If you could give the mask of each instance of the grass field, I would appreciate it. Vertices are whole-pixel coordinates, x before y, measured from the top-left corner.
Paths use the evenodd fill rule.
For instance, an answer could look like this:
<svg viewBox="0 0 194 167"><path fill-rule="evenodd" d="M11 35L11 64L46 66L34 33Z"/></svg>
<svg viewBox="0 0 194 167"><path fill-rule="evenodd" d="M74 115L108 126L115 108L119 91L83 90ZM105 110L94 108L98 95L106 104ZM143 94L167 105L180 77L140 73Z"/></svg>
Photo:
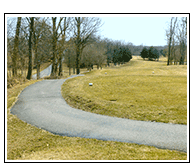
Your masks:
<svg viewBox="0 0 194 167"><path fill-rule="evenodd" d="M105 68L102 70L97 70L90 73L83 77L74 78L64 83L62 87L62 94L65 99L71 106L91 112L106 115L137 120L151 121L181 124L187 124L187 65L181 66L178 65L174 66L167 66L165 61L158 62L152 61L145 61L135 57L128 63L120 66ZM93 83L93 86L88 86L90 82Z"/></svg>
<svg viewBox="0 0 194 167"><path fill-rule="evenodd" d="M54 135L48 132L30 125L20 120L14 115L10 114L10 108L14 103L16 101L17 97L22 90L29 85L38 81L29 81L21 85L15 86L7 90L7 159L10 160L187 160L187 153L177 151L173 151L165 149L160 149L150 146L140 145L129 143L125 143L109 141L104 141L93 139L88 139L76 137L65 137ZM103 75L105 71L96 70L86 75L86 78L91 81L92 80L88 78L96 79L97 82L98 77L97 75ZM121 74L115 70L106 68L108 69L104 70L107 71L107 75L111 75L110 72ZM128 64L122 66L116 69L129 68ZM96 84L97 83L92 81L95 87ZM115 103L118 101L111 101L111 103ZM76 80L71 80L72 83ZM82 81L80 82L81 83L83 89ZM94 78L92 77L94 73ZM80 97L84 96L84 94L81 96ZM107 97L103 97L106 99Z"/></svg>

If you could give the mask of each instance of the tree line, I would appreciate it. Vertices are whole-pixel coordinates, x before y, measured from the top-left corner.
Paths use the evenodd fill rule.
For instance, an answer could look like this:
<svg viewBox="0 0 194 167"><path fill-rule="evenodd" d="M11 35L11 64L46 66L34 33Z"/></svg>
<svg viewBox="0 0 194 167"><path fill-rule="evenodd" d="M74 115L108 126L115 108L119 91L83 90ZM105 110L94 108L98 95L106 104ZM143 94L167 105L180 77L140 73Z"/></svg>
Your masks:
<svg viewBox="0 0 194 167"><path fill-rule="evenodd" d="M50 29L48 18L33 18L35 17L27 18L22 18L20 17L16 18L16 27L14 27L15 18L8 18L7 23L7 68L12 70L8 70L8 76L12 77L16 77L22 75L26 76L27 79L31 79L32 73L32 69L35 68L37 69L37 73L39 74L41 64L48 61L51 57L52 51L51 46L52 48L52 33ZM27 70L27 74L24 75L24 74Z"/></svg>
<svg viewBox="0 0 194 167"><path fill-rule="evenodd" d="M187 60L187 22L187 17L182 17L180 18L176 17L172 17L170 23L168 30L166 30L166 33L168 45L167 56L168 58L167 65L171 65L174 61L174 65L178 64L183 65L184 65L186 60Z"/></svg>
<svg viewBox="0 0 194 167"><path fill-rule="evenodd" d="M159 56L162 55L165 57L167 56L167 65L173 65L171 64L178 65L176 64L184 65L187 60L187 17L183 17L179 18L175 17L172 17L170 23L169 27L166 31L167 42L167 46L157 48L157 47L152 46L148 48L149 47L143 47L143 48L140 53L140 54L143 59L148 58L149 60L153 60L159 59Z"/></svg>
<svg viewBox="0 0 194 167"><path fill-rule="evenodd" d="M149 49L148 49L145 47L143 48L140 54L143 59L148 58L150 60L154 60L152 59L157 60L155 59L159 60L159 51L155 48L153 46L149 47Z"/></svg>
<svg viewBox="0 0 194 167"><path fill-rule="evenodd" d="M129 61L132 59L132 54L131 49L132 45L125 44L119 41L111 42L112 41L107 41L107 53L106 51L107 57L107 65L108 67L110 63L114 63L114 65L118 64L119 65Z"/></svg>
<svg viewBox="0 0 194 167"><path fill-rule="evenodd" d="M101 23L99 18L83 17L76 17L72 18L62 17L59 18L55 17L48 18L34 17L26 17L24 18L18 17L16 27L14 30L13 26L13 19L10 18L8 21L7 43L8 53L8 65L12 70L12 76L17 76L17 70L25 71L23 70L27 65L28 72L26 78L31 80L32 74L32 69L35 68L37 69L37 78L39 78L40 66L43 63L47 61L51 61L52 65L51 76L62 76L62 63L65 51L69 49L71 43L67 40L71 35L71 39L75 52L75 62L77 74L81 73L80 72L80 58L84 48L91 42L91 38L95 33L100 26ZM13 29L16 33L14 35Z"/></svg>
<svg viewBox="0 0 194 167"><path fill-rule="evenodd" d="M167 46L159 47L143 47L143 45L135 46L131 43L125 43L121 41L113 41L107 38L101 39L96 33L102 25L100 18L94 17L19 17L15 18L7 18L7 54L8 76L16 77L25 74L27 79L31 79L32 75L32 69L36 69L38 80L40 76L40 67L43 63L48 62L52 63L51 77L62 76L63 67L62 63L65 62L69 68L69 75L71 71L73 67L73 73L80 74L80 68L84 67L91 71L93 65L97 65L97 68L101 68L104 63L108 66L112 63L120 65L131 60L132 59L132 55L139 54L144 58L148 58L149 60L158 59L160 55L167 55L168 58L167 65L174 63L175 64L183 64L186 59L187 49L187 18L172 18L168 29L166 33L168 44Z"/></svg>
<svg viewBox="0 0 194 167"><path fill-rule="evenodd" d="M85 67L89 70L93 69L93 65L97 65L97 68L102 68L102 65L106 63L109 65L109 63L120 64L129 61L132 57L132 44L127 44L117 41L112 41L108 39L101 39L96 33L102 24L100 18L94 17L45 17L18 17L16 18L8 18L7 23L7 62L9 70L9 76L16 77L23 74L27 71L26 76L27 79L31 79L32 75L32 69L36 69L37 73L37 80L40 76L40 65L48 61L52 64L51 77L62 76L63 67L61 63L65 62L69 68L69 73L71 76L71 68L73 68L73 73L80 74L80 68ZM16 25L14 26L15 21Z"/></svg>

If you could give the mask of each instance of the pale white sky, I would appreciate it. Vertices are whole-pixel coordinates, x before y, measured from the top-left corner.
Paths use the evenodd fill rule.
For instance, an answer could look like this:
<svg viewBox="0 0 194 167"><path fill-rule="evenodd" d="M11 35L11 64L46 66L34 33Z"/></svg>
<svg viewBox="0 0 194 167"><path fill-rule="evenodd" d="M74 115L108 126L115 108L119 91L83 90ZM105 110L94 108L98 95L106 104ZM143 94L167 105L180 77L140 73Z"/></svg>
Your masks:
<svg viewBox="0 0 194 167"><path fill-rule="evenodd" d="M154 46L167 45L166 36L166 29L168 29L168 26L170 22L171 17L130 17L130 14L129 17L101 17L102 21L104 24L100 29L100 30L99 34L110 39L117 40L119 40L132 43L135 45L141 45L141 44L149 46L153 45Z"/></svg>

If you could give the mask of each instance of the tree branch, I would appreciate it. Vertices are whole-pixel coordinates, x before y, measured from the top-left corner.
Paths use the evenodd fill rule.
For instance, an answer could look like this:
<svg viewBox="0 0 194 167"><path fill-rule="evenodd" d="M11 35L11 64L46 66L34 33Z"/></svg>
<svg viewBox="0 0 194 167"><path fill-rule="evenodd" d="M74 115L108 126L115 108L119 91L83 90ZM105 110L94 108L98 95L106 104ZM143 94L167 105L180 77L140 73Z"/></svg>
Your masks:
<svg viewBox="0 0 194 167"><path fill-rule="evenodd" d="M57 32L58 30L60 25L62 20L63 20L63 17L61 17L57 27L56 30Z"/></svg>
<svg viewBox="0 0 194 167"><path fill-rule="evenodd" d="M30 25L30 21L28 17L26 17L27 20Z"/></svg>

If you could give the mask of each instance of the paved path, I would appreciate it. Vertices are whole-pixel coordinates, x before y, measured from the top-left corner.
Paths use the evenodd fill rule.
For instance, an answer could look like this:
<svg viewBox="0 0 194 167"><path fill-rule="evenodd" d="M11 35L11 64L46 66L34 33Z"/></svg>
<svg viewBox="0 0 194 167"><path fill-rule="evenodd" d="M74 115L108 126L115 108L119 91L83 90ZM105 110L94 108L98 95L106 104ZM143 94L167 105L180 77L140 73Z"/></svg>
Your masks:
<svg viewBox="0 0 194 167"><path fill-rule="evenodd" d="M113 117L105 116L97 114L87 112L77 109L72 108L66 103L61 94L61 85L68 79L49 80L45 80L41 81L29 86L23 90L14 106L13 106L10 113L17 115L18 118L28 123L58 135L74 137L93 138L103 140L107 140L125 142L142 144L154 146L160 148L174 149L177 150L187 152L187 125L170 124L160 123L141 121L137 121Z"/></svg>
<svg viewBox="0 0 194 167"><path fill-rule="evenodd" d="M51 73L52 65L48 66L47 68L40 72L40 78L42 78L50 75ZM37 79L37 74L34 74L32 77L32 79Z"/></svg>

